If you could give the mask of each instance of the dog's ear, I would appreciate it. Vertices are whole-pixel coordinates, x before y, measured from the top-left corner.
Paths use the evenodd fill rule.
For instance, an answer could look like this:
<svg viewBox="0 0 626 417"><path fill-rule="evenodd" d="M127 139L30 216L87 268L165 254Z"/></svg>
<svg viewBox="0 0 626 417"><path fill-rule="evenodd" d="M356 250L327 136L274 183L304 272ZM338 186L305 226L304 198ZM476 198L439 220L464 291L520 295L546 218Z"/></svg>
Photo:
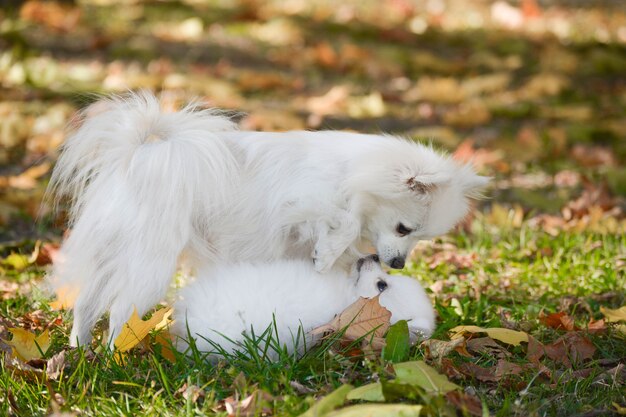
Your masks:
<svg viewBox="0 0 626 417"><path fill-rule="evenodd" d="M441 185L449 181L448 177L443 175L423 174L412 176L405 181L406 186L410 191L419 195L424 195L430 193L434 191Z"/></svg>
<svg viewBox="0 0 626 417"><path fill-rule="evenodd" d="M410 177L406 182L408 189L412 192L419 194L425 194L430 192L434 190L437 186L436 184L427 182L423 182L416 179L416 177Z"/></svg>
<svg viewBox="0 0 626 417"><path fill-rule="evenodd" d="M484 189L490 181L492 179L489 177L481 176L474 174L464 177L463 187L465 195L472 198L479 198L483 197L482 193Z"/></svg>

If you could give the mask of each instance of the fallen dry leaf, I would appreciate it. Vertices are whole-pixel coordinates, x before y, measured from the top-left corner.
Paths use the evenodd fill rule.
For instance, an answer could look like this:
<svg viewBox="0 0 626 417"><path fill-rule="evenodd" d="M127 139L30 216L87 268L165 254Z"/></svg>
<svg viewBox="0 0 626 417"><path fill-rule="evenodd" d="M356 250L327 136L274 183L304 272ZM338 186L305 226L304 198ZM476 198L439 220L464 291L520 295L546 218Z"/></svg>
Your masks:
<svg viewBox="0 0 626 417"><path fill-rule="evenodd" d="M76 287L64 286L56 289L56 300L49 302L49 305L52 310L66 310L72 308L77 298L80 290Z"/></svg>
<svg viewBox="0 0 626 417"><path fill-rule="evenodd" d="M234 395L223 400L223 406L229 417L233 416L241 417L267 415L272 415L272 409L269 405L275 398L263 390L257 390L245 398L240 400Z"/></svg>
<svg viewBox="0 0 626 417"><path fill-rule="evenodd" d="M492 338L516 346L523 342L528 342L528 333L502 328L484 328L476 326L458 326L449 330L452 332L451 339L454 339L460 337L465 333L487 333Z"/></svg>
<svg viewBox="0 0 626 417"><path fill-rule="evenodd" d="M466 353L465 348L465 340L462 336L449 341L445 341L434 339L427 339L421 344L426 350L425 356L433 359L437 359L440 364L442 359L453 351L459 351L459 349L462 349L461 354Z"/></svg>
<svg viewBox="0 0 626 417"><path fill-rule="evenodd" d="M577 365L588 359L592 358L596 350L596 349L592 342L577 332L568 332L553 343L548 345L544 345L545 353L549 358L568 367L572 365Z"/></svg>
<svg viewBox="0 0 626 417"><path fill-rule="evenodd" d="M204 397L205 395L204 391L199 387L195 385L188 385L186 382L181 388L176 391L176 394L181 395L184 399L189 401L194 404L197 402L200 397Z"/></svg>
<svg viewBox="0 0 626 417"><path fill-rule="evenodd" d="M533 337L529 335L529 339L527 351L527 358L530 362L537 363L541 357L545 356L545 349L543 344Z"/></svg>
<svg viewBox="0 0 626 417"><path fill-rule="evenodd" d="M132 316L125 324L120 334L116 339L114 343L116 350L121 353L129 351L143 340L147 336L150 331L155 330L157 331L167 326L169 322L169 318L173 311L171 308L164 308L154 313L150 319L144 321L139 317L136 309L134 309Z"/></svg>
<svg viewBox="0 0 626 417"><path fill-rule="evenodd" d="M461 391L453 391L446 394L445 396L448 402L450 403L464 415L468 413L473 416L483 416L483 408L480 399L475 396L466 393Z"/></svg>
<svg viewBox="0 0 626 417"><path fill-rule="evenodd" d="M600 308L601 313L603 314L608 322L613 322L626 321L626 305L616 309L609 309L602 306Z"/></svg>
<svg viewBox="0 0 626 417"><path fill-rule="evenodd" d="M524 372L525 368L519 365L500 359L495 366L489 367L483 367L470 362L462 364L459 368L460 371L467 376L472 377L484 382L498 382L506 378L510 378L511 376L518 375Z"/></svg>
<svg viewBox="0 0 626 417"><path fill-rule="evenodd" d="M338 332L343 331L342 338L348 341L353 341L363 337L371 338L373 340L382 339L390 324L391 312L379 304L378 296L371 298L361 298L349 306L329 323L312 330L311 334L316 335L328 332Z"/></svg>
<svg viewBox="0 0 626 417"><path fill-rule="evenodd" d="M5 354L4 368L11 371L11 375L15 376L19 376L32 381L41 381L45 379L45 375L43 370L36 368L25 363L21 360L9 354Z"/></svg>
<svg viewBox="0 0 626 417"><path fill-rule="evenodd" d="M564 312L552 313L546 315L542 312L540 312L539 317L540 322L549 327L556 329L571 331L578 330L574 323L574 319Z"/></svg>
<svg viewBox="0 0 626 417"><path fill-rule="evenodd" d="M596 320L591 319L587 326L587 330L591 333L598 333L602 332L606 330L606 326L604 318L596 321Z"/></svg>
<svg viewBox="0 0 626 417"><path fill-rule="evenodd" d="M473 338L468 340L466 344L468 350L475 353L480 354L486 354L498 358L503 359L511 356L510 352L509 352L495 341L489 337L482 337L480 338Z"/></svg>
<svg viewBox="0 0 626 417"><path fill-rule="evenodd" d="M26 362L33 359L40 359L46 352L50 346L51 341L50 340L49 332L47 329L38 336L26 330L19 328L8 328L9 332L11 332L13 336L12 340L7 342L13 349L13 355L23 361Z"/></svg>
<svg viewBox="0 0 626 417"><path fill-rule="evenodd" d="M160 352L163 357L173 363L176 362L176 356L175 356L172 344L172 337L167 329L163 331L158 333L155 338L155 343L161 347L161 351Z"/></svg>
<svg viewBox="0 0 626 417"><path fill-rule="evenodd" d="M53 356L47 361L46 366L46 374L49 379L57 380L66 366L66 362L65 355L66 351L64 350Z"/></svg>

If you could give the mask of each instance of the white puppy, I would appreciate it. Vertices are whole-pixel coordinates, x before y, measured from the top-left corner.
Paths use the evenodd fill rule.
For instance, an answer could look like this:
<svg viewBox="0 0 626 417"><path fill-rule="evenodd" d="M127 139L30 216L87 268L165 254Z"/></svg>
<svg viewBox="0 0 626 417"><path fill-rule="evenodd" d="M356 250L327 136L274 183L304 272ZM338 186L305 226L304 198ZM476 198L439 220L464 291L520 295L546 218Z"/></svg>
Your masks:
<svg viewBox="0 0 626 417"><path fill-rule="evenodd" d="M393 137L328 131L271 133L237 131L230 120L213 112L190 107L174 113L163 112L156 97L146 93L102 100L86 110L80 127L65 143L52 177L51 186L58 196L67 195L74 201L70 215L72 231L63 245L53 272L53 285L79 291L70 343L88 343L95 321L108 310L110 314L110 336L115 338L135 307L142 315L164 296L183 252L196 265L219 261L225 263L287 259L312 259L318 272L349 268L362 254L358 248L367 243L375 247L382 260L393 268L403 268L406 256L417 241L445 233L467 214L469 197L475 196L488 180L475 174L470 166L459 163L421 144Z"/></svg>
<svg viewBox="0 0 626 417"><path fill-rule="evenodd" d="M337 270L322 274L316 272L312 263L298 260L263 263L245 263L228 266L219 265L200 270L196 280L181 291L179 300L174 307L174 323L171 330L179 350L185 351L189 337L193 338L198 351L216 353L218 344L226 353L241 350L246 337L259 336L269 328L272 334L264 334L258 350L268 352L270 358L276 358L277 350L284 348L290 353L301 352L315 344L316 339L308 332L327 323L360 297L370 298L380 294L379 302L392 313L391 324L407 319L410 331L416 341L418 335L428 337L434 331L434 311L426 294L418 282L410 277L387 275L381 268L376 255L358 260L356 271L350 274ZM271 337L272 341L269 348L265 345Z"/></svg>

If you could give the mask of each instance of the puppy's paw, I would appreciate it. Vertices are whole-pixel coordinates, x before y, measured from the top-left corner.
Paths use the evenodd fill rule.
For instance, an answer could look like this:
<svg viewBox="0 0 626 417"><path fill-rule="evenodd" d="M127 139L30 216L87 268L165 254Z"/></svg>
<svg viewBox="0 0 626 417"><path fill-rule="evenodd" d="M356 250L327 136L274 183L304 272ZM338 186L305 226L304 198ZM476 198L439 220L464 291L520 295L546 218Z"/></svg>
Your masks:
<svg viewBox="0 0 626 417"><path fill-rule="evenodd" d="M313 257L314 265L316 272L320 273L324 273L329 272L332 267L336 259L331 253L324 254L316 249Z"/></svg>

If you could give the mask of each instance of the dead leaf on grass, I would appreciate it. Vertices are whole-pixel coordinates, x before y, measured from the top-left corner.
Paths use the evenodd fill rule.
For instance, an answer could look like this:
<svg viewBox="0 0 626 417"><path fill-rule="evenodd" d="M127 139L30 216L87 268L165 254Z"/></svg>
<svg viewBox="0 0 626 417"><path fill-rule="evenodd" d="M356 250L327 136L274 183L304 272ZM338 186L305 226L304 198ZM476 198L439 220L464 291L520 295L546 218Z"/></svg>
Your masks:
<svg viewBox="0 0 626 417"><path fill-rule="evenodd" d="M545 353L549 358L561 364L566 367L579 364L586 360L591 359L595 353L596 349L592 342L577 332L569 332L555 341L554 343L548 345L544 345Z"/></svg>
<svg viewBox="0 0 626 417"><path fill-rule="evenodd" d="M437 359L440 364L442 359L453 351L457 351L464 356L470 356L465 349L466 340L462 337L458 337L449 341L445 341L434 339L428 339L421 344L426 350L425 356L433 359Z"/></svg>
<svg viewBox="0 0 626 417"><path fill-rule="evenodd" d="M41 381L45 379L45 375L43 370L34 367L27 364L18 358L10 354L5 354L4 366L7 370L11 371L11 374L15 376L19 376L28 380L35 381Z"/></svg>
<svg viewBox="0 0 626 417"><path fill-rule="evenodd" d="M472 377L484 382L498 382L506 378L521 374L525 369L524 367L508 361L500 359L495 366L487 367L480 366L471 362L463 363L459 368L460 371L467 376Z"/></svg>
<svg viewBox="0 0 626 417"><path fill-rule="evenodd" d="M466 393L461 391L453 391L446 394L445 396L449 403L450 403L465 416L467 412L468 413L473 416L483 416L483 408L480 399L475 396Z"/></svg>
<svg viewBox="0 0 626 417"><path fill-rule="evenodd" d="M602 306L600 308L601 313L603 314L608 322L613 322L626 321L626 305L616 309L609 309Z"/></svg>
<svg viewBox="0 0 626 417"><path fill-rule="evenodd" d="M46 374L48 378L53 380L57 380L66 366L66 361L65 357L66 351L64 350L52 356L47 362L46 365Z"/></svg>
<svg viewBox="0 0 626 417"><path fill-rule="evenodd" d="M390 325L391 312L379 304L378 296L370 299L361 297L337 316L330 323L316 328L311 331L311 335L317 335L329 332L338 332L342 331L342 339L349 341L354 341L360 338L370 339L376 342L374 348L382 348L384 341L383 337Z"/></svg>
<svg viewBox="0 0 626 417"><path fill-rule="evenodd" d="M63 286L56 289L56 300L49 302L49 305L52 310L64 310L72 308L78 296L79 290L77 287Z"/></svg>
<svg viewBox="0 0 626 417"><path fill-rule="evenodd" d="M186 383L184 383L183 386L176 391L176 395L181 395L184 399L189 401L194 404L198 401L198 399L205 396L204 391L199 387L195 385L189 385Z"/></svg>
<svg viewBox="0 0 626 417"><path fill-rule="evenodd" d="M153 314L151 318L145 321L140 318L135 308L130 319L125 323L121 332L114 342L116 350L121 353L128 351L137 345L147 336L150 331L157 331L164 328L168 325L170 317L173 311L170 307L159 310Z"/></svg>
<svg viewBox="0 0 626 417"><path fill-rule="evenodd" d="M9 331L13 336L12 340L7 342L13 349L13 355L23 361L26 362L33 359L40 359L46 352L50 346L50 337L49 332L47 329L38 336L26 330L19 328L8 328Z"/></svg>
<svg viewBox="0 0 626 417"><path fill-rule="evenodd" d="M520 345L521 342L528 342L528 333L502 328L482 328L482 327L467 325L469 326L458 326L450 329L451 335L451 340L460 337L465 333L487 333L492 338L515 346Z"/></svg>
<svg viewBox="0 0 626 417"><path fill-rule="evenodd" d="M503 359L511 356L511 353L489 337L482 337L480 338L472 338L468 340L466 345L468 350L475 353L480 354L486 354L498 358Z"/></svg>
<svg viewBox="0 0 626 417"><path fill-rule="evenodd" d="M571 331L578 330L574 323L574 319L564 312L546 314L542 311L539 315L540 322L549 327L559 330L564 330Z"/></svg>

